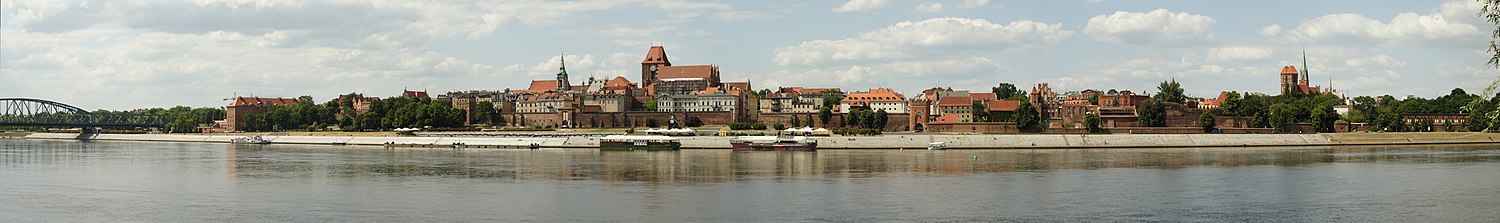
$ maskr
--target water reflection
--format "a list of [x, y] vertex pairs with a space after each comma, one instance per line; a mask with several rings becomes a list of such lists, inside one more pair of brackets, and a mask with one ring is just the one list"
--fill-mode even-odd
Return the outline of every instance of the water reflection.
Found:
[[827, 150], [815, 152], [742, 152], [695, 150], [656, 152], [604, 152], [588, 150], [394, 150], [336, 147], [278, 147], [256, 150], [241, 150], [234, 160], [236, 171], [245, 176], [272, 176], [309, 172], [343, 176], [440, 177], [485, 178], [504, 180], [553, 180], [560, 181], [597, 180], [609, 182], [640, 182], [709, 183], [767, 179], [822, 178], [826, 179], [867, 178], [890, 174], [933, 174], [948, 175], [1005, 172], [1042, 172], [1070, 169], [1142, 168], [1171, 169], [1202, 167], [1232, 167], [1270, 165], [1287, 167], [1331, 163], [1443, 163], [1500, 161], [1500, 150], [1482, 146], [1448, 147], [1278, 148], [1135, 149], [1125, 150], [1031, 150], [869, 151]]
[[719, 150], [647, 151], [604, 152], [581, 149], [503, 150], [392, 149], [352, 146], [241, 145], [176, 143], [43, 141], [0, 140], [0, 168], [7, 169], [36, 167], [87, 166], [92, 162], [131, 162], [146, 159], [179, 159], [209, 164], [203, 169], [220, 169], [230, 177], [301, 178], [312, 176], [341, 177], [388, 177], [396, 179], [419, 177], [449, 177], [520, 181], [562, 181], [595, 180], [608, 182], [677, 183], [709, 183], [765, 179], [815, 178], [828, 179], [867, 178], [890, 174], [930, 174], [945, 175], [1008, 172], [1042, 172], [1072, 169], [1141, 168], [1172, 169], [1200, 167], [1297, 166], [1331, 163], [1447, 163], [1500, 161], [1500, 150], [1493, 146], [1416, 146], [1263, 148], [1137, 149], [1086, 150], [955, 150], [939, 151], [917, 150], [826, 150], [814, 152], [735, 152]]

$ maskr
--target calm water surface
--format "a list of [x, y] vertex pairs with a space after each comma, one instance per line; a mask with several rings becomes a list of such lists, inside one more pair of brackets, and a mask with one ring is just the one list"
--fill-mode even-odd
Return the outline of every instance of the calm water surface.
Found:
[[1132, 221], [1219, 222], [1495, 222], [1500, 220], [1500, 146], [1251, 148], [1198, 149], [901, 151], [735, 152], [726, 151], [610, 152], [577, 149], [499, 150], [386, 149], [354, 146], [229, 145], [225, 144], [0, 140], [0, 221], [7, 222], [493, 222], [588, 222], [611, 221], [650, 222], [899, 222], [921, 221], [1103, 222]]

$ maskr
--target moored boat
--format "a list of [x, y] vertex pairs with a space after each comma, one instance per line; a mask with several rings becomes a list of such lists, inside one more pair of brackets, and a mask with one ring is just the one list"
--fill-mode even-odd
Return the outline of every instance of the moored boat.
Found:
[[806, 137], [796, 136], [797, 137], [787, 136], [742, 136], [730, 140], [733, 151], [814, 151], [817, 145], [817, 141]]
[[599, 149], [602, 151], [625, 151], [646, 150], [650, 151], [659, 150], [677, 150], [681, 145], [680, 140], [672, 137], [664, 136], [642, 136], [620, 135], [612, 135], [604, 137], [599, 140]]
[[934, 142], [928, 144], [928, 150], [945, 150], [946, 148], [946, 142]]
[[234, 144], [268, 144], [271, 142], [259, 136], [247, 136], [245, 137], [236, 138], [229, 140]]

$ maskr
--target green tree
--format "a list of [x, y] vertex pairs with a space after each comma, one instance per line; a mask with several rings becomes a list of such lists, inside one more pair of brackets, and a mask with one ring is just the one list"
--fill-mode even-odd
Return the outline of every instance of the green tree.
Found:
[[1100, 118], [1097, 114], [1090, 113], [1085, 116], [1085, 123], [1084, 123], [1087, 128], [1089, 132], [1094, 133], [1100, 132], [1102, 130], [1101, 123], [1102, 122]]
[[476, 104], [473, 113], [474, 118], [473, 122], [478, 123], [482, 123], [487, 126], [494, 125], [494, 121], [495, 117], [498, 113], [493, 103], [488, 101], [484, 101]]
[[996, 95], [997, 99], [1010, 99], [1020, 94], [1020, 97], [1025, 97], [1025, 92], [1021, 91], [1014, 85], [1010, 83], [999, 83], [996, 87], [992, 87], [992, 92]]
[[1160, 102], [1180, 103], [1184, 103], [1186, 99], [1184, 92], [1179, 83], [1174, 81], [1167, 81], [1161, 82], [1157, 88], [1159, 92], [1152, 98]]
[[1216, 128], [1216, 118], [1212, 112], [1204, 112], [1199, 116], [1198, 124], [1202, 127], [1205, 132], [1213, 132]]
[[873, 128], [878, 129], [884, 129], [888, 123], [888, 113], [883, 109], [875, 112], [873, 118], [874, 116], [874, 123]]
[[1241, 109], [1241, 97], [1239, 93], [1235, 91], [1231, 91], [1226, 93], [1220, 105], [1219, 110], [1223, 112], [1224, 115], [1231, 116], [1249, 116], [1247, 115], [1235, 113]]
[[1021, 101], [1015, 112], [1016, 113], [1012, 116], [1018, 128], [1023, 129], [1033, 129], [1037, 127], [1040, 121], [1039, 114], [1035, 107], [1027, 101]]
[[1347, 114], [1340, 117], [1340, 120], [1351, 123], [1363, 123], [1367, 122], [1366, 118], [1364, 114], [1361, 110], [1355, 109], [1351, 109]]
[[1090, 95], [1087, 100], [1090, 105], [1099, 105], [1099, 95], [1097, 94], [1092, 94], [1094, 95]]
[[1287, 124], [1294, 123], [1307, 120], [1301, 117], [1308, 117], [1308, 111], [1302, 107], [1286, 103], [1282, 103], [1280, 104], [1276, 104], [1271, 107], [1271, 119], [1270, 121], [1273, 128], [1279, 128]]
[[658, 103], [657, 99], [652, 99], [643, 104], [644, 108], [644, 110], [649, 112], [653, 112], [658, 110]]
[[867, 110], [861, 110], [859, 117], [860, 122], [860, 126], [864, 128], [873, 128], [875, 121], [874, 113]]
[[821, 107], [818, 114], [819, 120], [823, 126], [828, 126], [828, 124], [832, 117], [832, 112], [830, 107], [828, 106], [824, 106], [822, 107]]
[[819, 93], [824, 95], [823, 98], [823, 107], [831, 107], [840, 106], [843, 98], [846, 97], [844, 93], [838, 90], [828, 89]]
[[1332, 106], [1320, 106], [1311, 112], [1310, 118], [1315, 129], [1320, 132], [1334, 132], [1334, 123], [1339, 118], [1337, 113]]
[[1165, 105], [1153, 99], [1154, 100], [1147, 100], [1138, 105], [1136, 113], [1137, 113], [1137, 120], [1139, 126], [1146, 127], [1166, 127], [1166, 122]]
[[798, 117], [794, 115], [791, 119], [790, 122], [792, 126], [802, 126], [801, 123], [801, 122]]
[[843, 118], [843, 127], [858, 127], [860, 119], [859, 118], [859, 113], [856, 111], [846, 111], [843, 115], [842, 120]]
[[1476, 0], [1482, 4], [1478, 16], [1483, 18], [1490, 23], [1495, 25], [1495, 29], [1490, 33], [1491, 41], [1489, 46], [1486, 51], [1493, 54], [1486, 64], [1487, 66], [1495, 68], [1500, 68], [1500, 43], [1500, 29], [1500, 0]]
[[986, 104], [976, 101], [971, 104], [971, 118], [973, 122], [984, 122], [995, 121], [988, 118], [990, 118], [988, 114], [989, 109]]

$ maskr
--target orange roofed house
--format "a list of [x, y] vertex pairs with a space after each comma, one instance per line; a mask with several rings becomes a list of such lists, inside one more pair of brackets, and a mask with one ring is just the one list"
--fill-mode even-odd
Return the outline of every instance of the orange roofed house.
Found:
[[235, 97], [232, 102], [226, 106], [226, 121], [223, 126], [227, 132], [237, 132], [250, 130], [248, 129], [245, 122], [247, 116], [263, 113], [273, 106], [282, 106], [295, 105], [299, 104], [298, 100], [294, 98], [285, 98]]
[[900, 93], [888, 88], [875, 88], [865, 92], [852, 92], [845, 96], [840, 105], [840, 112], [847, 113], [857, 110], [885, 111], [886, 113], [899, 114], [903, 114], [908, 113], [908, 103], [905, 97]]

